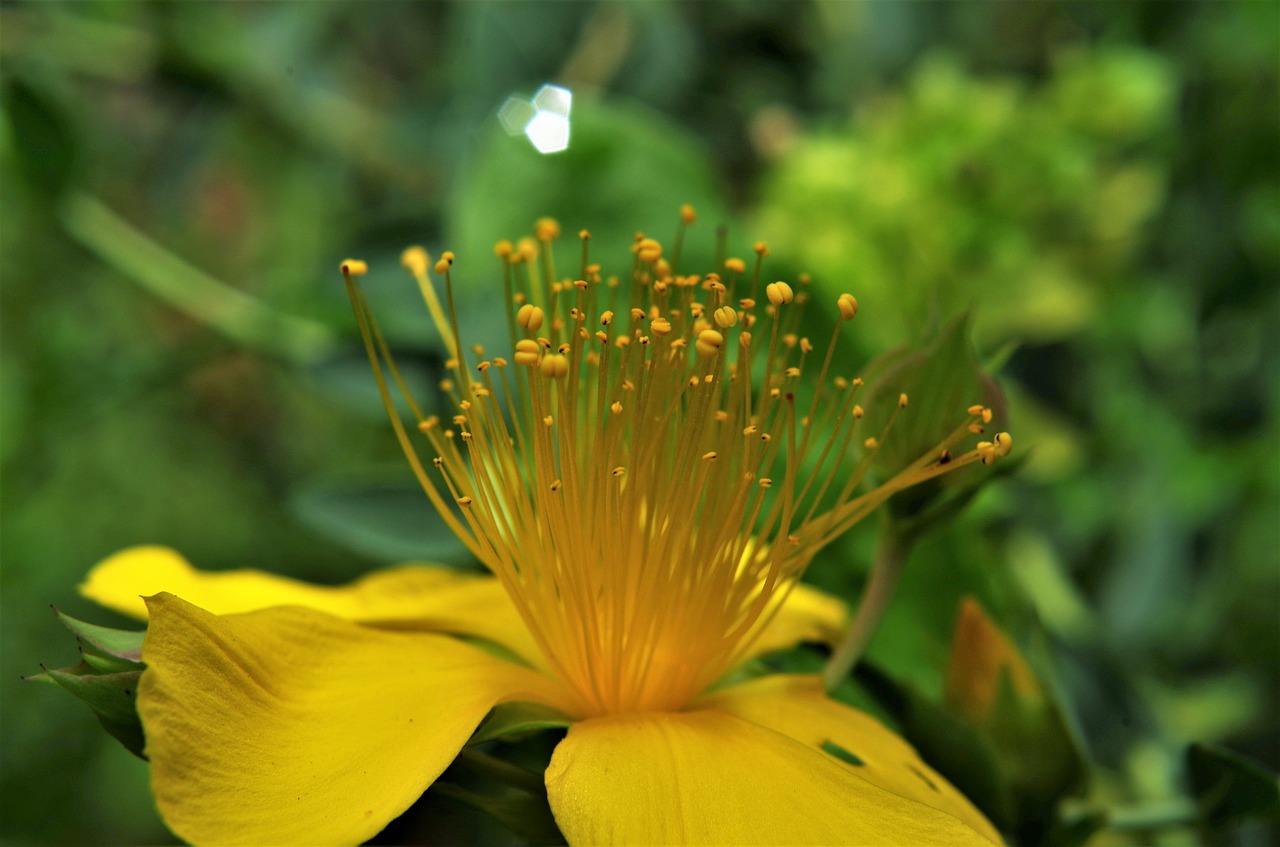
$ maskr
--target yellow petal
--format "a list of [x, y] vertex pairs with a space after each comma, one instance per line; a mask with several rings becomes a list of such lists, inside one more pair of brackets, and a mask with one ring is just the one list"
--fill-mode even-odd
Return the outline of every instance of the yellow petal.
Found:
[[459, 573], [436, 567], [408, 565], [376, 571], [344, 586], [320, 586], [259, 571], [201, 572], [174, 550], [156, 545], [122, 550], [94, 567], [80, 588], [82, 595], [126, 615], [146, 619], [147, 612], [142, 597], [166, 591], [217, 615], [234, 614], [285, 605], [304, 606], [350, 620], [399, 628], [431, 629], [489, 639], [536, 663], [541, 655], [501, 584], [493, 577]]
[[792, 647], [805, 641], [834, 643], [843, 631], [848, 613], [844, 602], [820, 590], [801, 583], [795, 585], [779, 609], [751, 644], [744, 658], [749, 658]]
[[856, 765], [841, 761], [841, 765], [869, 782], [897, 795], [937, 809], [957, 818], [992, 841], [1000, 842], [999, 833], [967, 798], [922, 760], [911, 745], [871, 716], [828, 698], [817, 676], [775, 675], [758, 679], [713, 693], [699, 701], [699, 705], [719, 709], [781, 733], [815, 749], [837, 750], [852, 754], [863, 763]]
[[953, 816], [885, 790], [855, 774], [848, 766], [780, 733], [720, 711], [706, 710], [686, 713], [646, 713], [597, 718], [574, 725], [556, 749], [545, 777], [554, 816], [570, 844], [816, 844], [987, 845], [991, 842]]
[[244, 844], [354, 844], [368, 839], [414, 802], [454, 758], [485, 714], [497, 703], [518, 699], [560, 705], [551, 679], [443, 635], [374, 630], [300, 607], [284, 607], [220, 618], [169, 594], [149, 598], [150, 622], [141, 657], [148, 665], [140, 680], [138, 706], [145, 730], [153, 791], [162, 816], [175, 833], [193, 843]]

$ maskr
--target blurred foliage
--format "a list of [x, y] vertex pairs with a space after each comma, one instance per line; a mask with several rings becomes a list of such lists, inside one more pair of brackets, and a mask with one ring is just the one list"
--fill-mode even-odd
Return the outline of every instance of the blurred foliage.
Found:
[[[18, 679], [79, 659], [47, 604], [79, 617], [121, 624], [74, 594], [90, 565], [116, 549], [147, 541], [183, 549], [201, 567], [259, 567], [321, 581], [342, 581], [373, 565], [413, 556], [466, 565], [424, 502], [414, 500], [354, 345], [353, 323], [336, 274], [339, 260], [357, 252], [373, 264], [367, 287], [402, 364], [430, 401], [442, 354], [397, 263], [410, 242], [455, 250], [464, 332], [476, 340], [502, 337], [492, 306], [492, 243], [551, 213], [572, 233], [589, 226], [593, 259], [619, 263], [636, 228], [667, 240], [683, 201], [699, 207], [687, 263], [715, 255], [717, 225], [727, 225], [730, 256], [767, 237], [773, 250], [768, 273], [814, 275], [806, 332], [823, 338], [835, 323], [819, 304], [853, 291], [862, 303], [848, 336], [862, 354], [913, 341], [925, 350], [971, 313], [978, 363], [1000, 365], [1006, 421], [1027, 459], [1012, 477], [985, 488], [946, 530], [920, 537], [857, 679], [840, 694], [896, 723], [954, 781], [994, 810], [1026, 751], [990, 743], [1003, 726], [1032, 737], [1039, 712], [996, 718], [985, 730], [948, 705], [947, 671], [961, 598], [972, 595], [1015, 650], [1086, 762], [1086, 779], [1035, 790], [1036, 810], [1007, 805], [1008, 826], [1025, 844], [1279, 842], [1272, 776], [1280, 764], [1280, 6], [1269, 2], [950, 4], [748, 0], [686, 4], [12, 2], [0, 7], [0, 838], [6, 843], [153, 843], [170, 839], [150, 805], [145, 766], [104, 733], [73, 698]], [[539, 799], [466, 762], [382, 838], [495, 842], [501, 830], [474, 809], [489, 792], [501, 814]], [[509, 95], [525, 96], [549, 80], [575, 91], [567, 153], [546, 157], [505, 135], [495, 112]], [[813, 581], [855, 599], [874, 555], [871, 521], [816, 560]], [[536, 770], [548, 739], [496, 740], [482, 751]], [[815, 670], [813, 654], [775, 657], [789, 669]], [[1019, 712], [1016, 684], [994, 711]]]

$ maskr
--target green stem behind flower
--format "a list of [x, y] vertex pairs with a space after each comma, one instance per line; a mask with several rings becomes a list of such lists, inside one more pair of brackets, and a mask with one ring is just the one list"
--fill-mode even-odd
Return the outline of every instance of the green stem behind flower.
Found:
[[857, 611], [847, 631], [824, 669], [823, 680], [826, 691], [831, 692], [848, 677], [868, 646], [892, 598], [910, 551], [911, 543], [886, 525], [883, 529], [870, 579], [860, 599]]

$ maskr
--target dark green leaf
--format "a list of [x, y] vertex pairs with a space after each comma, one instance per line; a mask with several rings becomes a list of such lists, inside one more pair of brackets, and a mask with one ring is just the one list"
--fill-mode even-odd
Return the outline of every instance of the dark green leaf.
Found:
[[1223, 747], [1207, 744], [1193, 744], [1187, 750], [1188, 773], [1192, 790], [1204, 819], [1210, 826], [1219, 826], [1252, 817], [1280, 818], [1280, 788], [1276, 776], [1259, 763], [1241, 754]]
[[[385, 561], [422, 561], [461, 566], [471, 560], [464, 546], [435, 512], [423, 491], [410, 481], [389, 481], [385, 479], [355, 479], [314, 485], [297, 493], [290, 504], [300, 520], [317, 532], [364, 556]], [[402, 476], [410, 476], [406, 468]]]
[[5, 91], [4, 104], [12, 125], [14, 149], [23, 174], [36, 192], [43, 193], [48, 201], [62, 193], [72, 176], [77, 158], [77, 142], [71, 124], [50, 98], [20, 79], [12, 79]]

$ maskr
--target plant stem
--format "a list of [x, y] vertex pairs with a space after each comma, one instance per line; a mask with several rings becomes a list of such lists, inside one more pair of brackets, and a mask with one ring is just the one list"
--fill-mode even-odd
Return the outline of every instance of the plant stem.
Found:
[[911, 544], [886, 525], [883, 529], [870, 579], [860, 599], [858, 609], [844, 637], [829, 660], [823, 673], [824, 688], [830, 693], [848, 677], [868, 646], [892, 598], [910, 550]]
[[281, 313], [253, 297], [202, 272], [138, 231], [91, 195], [75, 192], [67, 198], [61, 210], [61, 220], [69, 235], [146, 291], [241, 345], [301, 364], [311, 363], [331, 351], [336, 341], [331, 331], [323, 325], [298, 316]]

